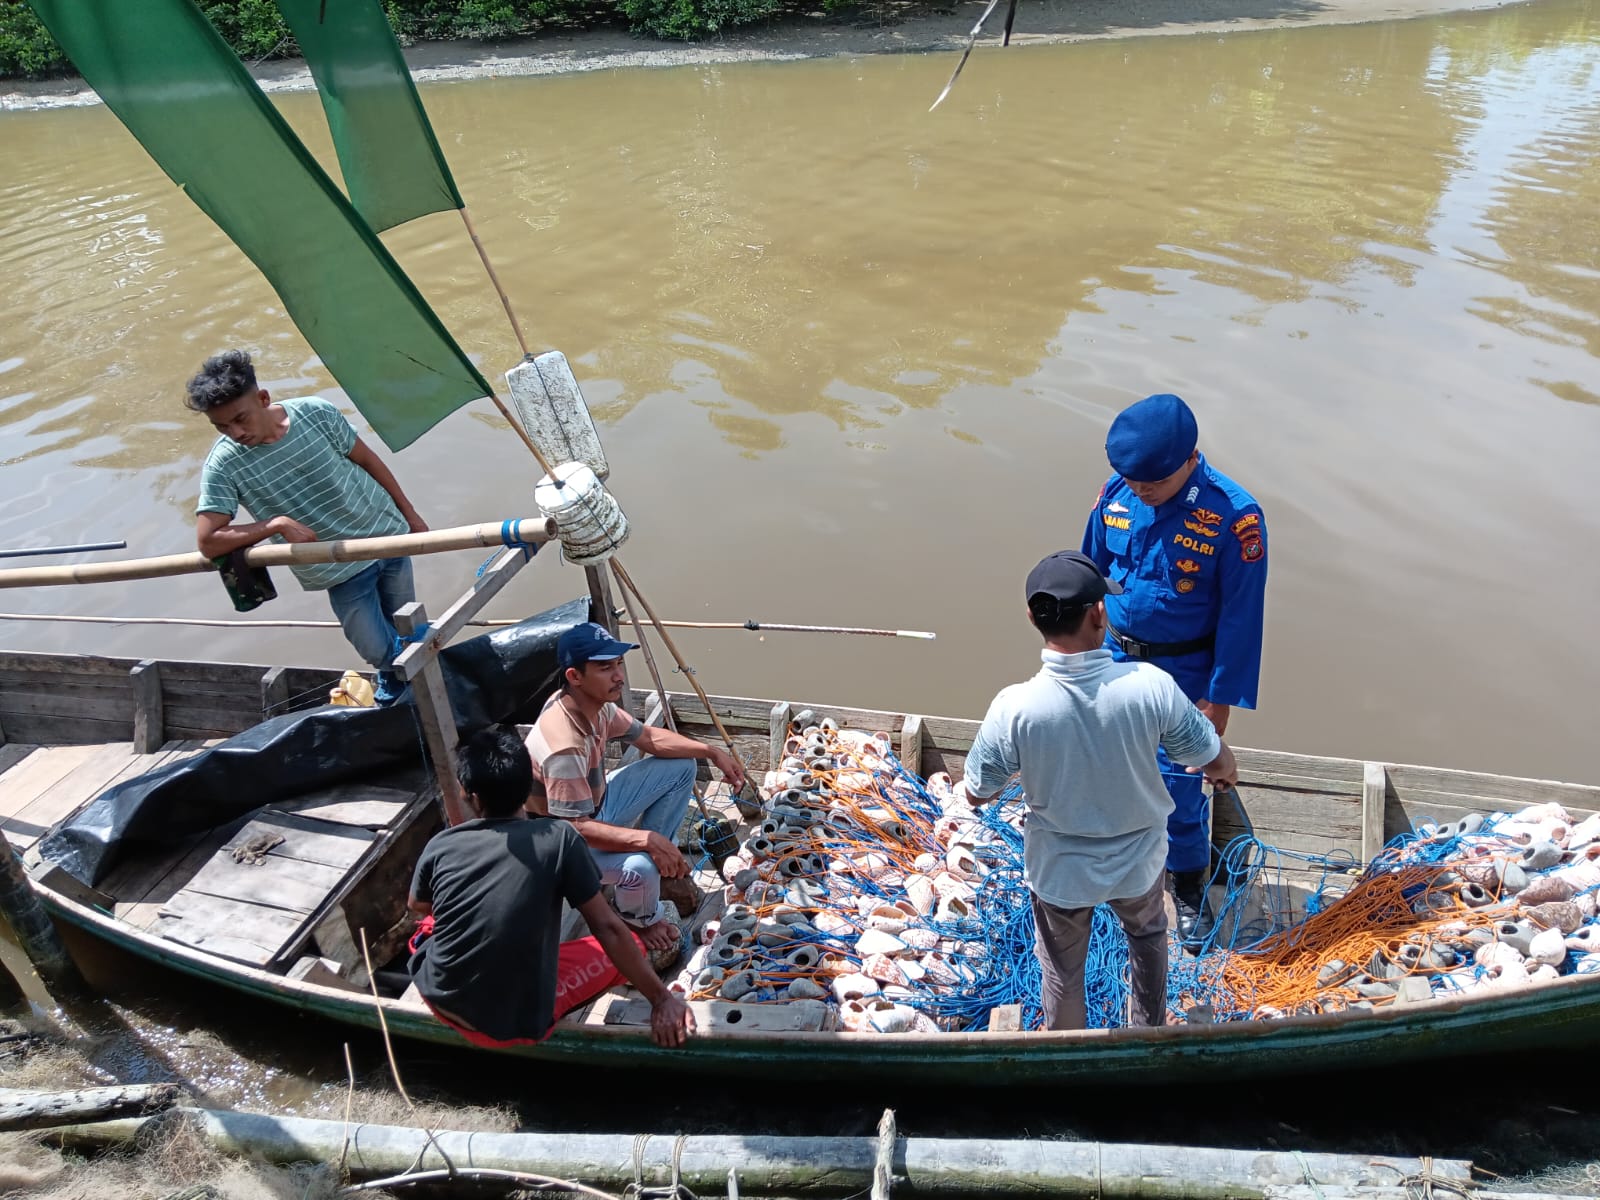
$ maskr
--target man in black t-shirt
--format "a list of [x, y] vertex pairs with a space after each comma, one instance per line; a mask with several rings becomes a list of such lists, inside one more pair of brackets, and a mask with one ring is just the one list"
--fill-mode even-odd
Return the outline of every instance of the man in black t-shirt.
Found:
[[[568, 821], [529, 815], [524, 808], [532, 790], [532, 766], [526, 747], [513, 731], [488, 730], [473, 736], [458, 749], [458, 777], [468, 805], [479, 816], [438, 833], [425, 847], [414, 874], [409, 906], [424, 918], [409, 966], [427, 1007], [474, 1044], [495, 1047], [540, 1042], [550, 1034], [555, 1020], [626, 977], [652, 1004], [652, 1038], [659, 1046], [680, 1046], [695, 1025], [684, 999], [669, 990], [650, 968], [639, 943], [600, 893], [600, 875], [584, 840]], [[582, 913], [594, 936], [563, 943], [558, 941], [562, 899]]]

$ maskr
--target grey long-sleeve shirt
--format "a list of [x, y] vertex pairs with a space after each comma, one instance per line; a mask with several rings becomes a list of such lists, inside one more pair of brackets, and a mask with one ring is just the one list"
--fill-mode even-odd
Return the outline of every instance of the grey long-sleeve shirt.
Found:
[[1004, 688], [990, 705], [966, 763], [966, 788], [975, 799], [991, 798], [1019, 771], [1030, 813], [1025, 829], [1024, 867], [1031, 890], [1046, 902], [1067, 909], [1140, 896], [1154, 884], [1166, 861], [1166, 819], [1174, 808], [1155, 762], [1158, 744], [1178, 764], [1201, 767], [1221, 753], [1217, 732], [1165, 671], [1147, 663], [1115, 663], [1109, 650], [1099, 649], [1071, 655], [1042, 650], [1042, 668], [1031, 680]]

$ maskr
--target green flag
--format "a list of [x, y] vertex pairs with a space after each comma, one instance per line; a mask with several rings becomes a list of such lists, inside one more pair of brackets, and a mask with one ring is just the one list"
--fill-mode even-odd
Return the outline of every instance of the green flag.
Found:
[[374, 230], [382, 231], [425, 214], [464, 207], [379, 0], [275, 0], [290, 27], [317, 84], [351, 202]]
[[263, 272], [300, 331], [389, 448], [402, 449], [456, 408], [492, 392], [402, 270], [275, 110], [222, 39], [190, 0], [29, 0], [31, 7], [77, 68], [157, 163]]

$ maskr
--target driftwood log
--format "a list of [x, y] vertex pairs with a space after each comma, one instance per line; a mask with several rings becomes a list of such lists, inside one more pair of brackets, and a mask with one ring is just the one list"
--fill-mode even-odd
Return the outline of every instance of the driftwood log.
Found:
[[59, 1091], [38, 1091], [0, 1088], [0, 1131], [34, 1130], [87, 1122], [145, 1116], [171, 1107], [179, 1098], [179, 1086], [173, 1083], [158, 1083]]

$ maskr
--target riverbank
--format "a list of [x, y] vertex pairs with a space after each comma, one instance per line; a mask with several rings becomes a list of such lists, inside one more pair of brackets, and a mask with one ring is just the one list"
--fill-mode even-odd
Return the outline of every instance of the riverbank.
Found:
[[[405, 54], [418, 83], [501, 77], [553, 75], [607, 69], [797, 60], [822, 57], [959, 50], [983, 7], [981, 0], [972, 0], [944, 10], [908, 4], [890, 18], [849, 23], [820, 15], [788, 19], [697, 43], [659, 42], [636, 37], [617, 27], [547, 34], [495, 43], [460, 41], [415, 44]], [[1505, 7], [1505, 0], [1032, 0], [1020, 7], [1011, 45], [1021, 46], [1146, 36], [1216, 34], [1277, 28], [1363, 23]], [[0, 112], [98, 104], [98, 97], [77, 77], [51, 80], [0, 82]], [[311, 89], [310, 73], [299, 59], [262, 63], [251, 71], [267, 92]], [[1004, 12], [995, 13], [979, 46], [998, 48]]]

